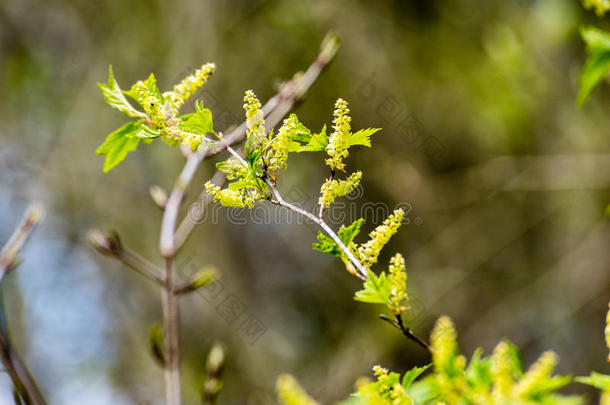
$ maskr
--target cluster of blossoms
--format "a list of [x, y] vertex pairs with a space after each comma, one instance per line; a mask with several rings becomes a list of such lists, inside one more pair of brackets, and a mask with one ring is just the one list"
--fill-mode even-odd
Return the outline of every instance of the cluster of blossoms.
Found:
[[388, 303], [388, 306], [391, 312], [397, 315], [408, 309], [408, 307], [403, 304], [408, 298], [406, 291], [406, 283], [407, 277], [405, 261], [403, 257], [400, 253], [396, 253], [391, 259], [389, 269], [389, 277], [392, 286], [390, 299]]
[[368, 403], [376, 404], [401, 405], [410, 405], [412, 403], [408, 396], [406, 391], [401, 384], [397, 373], [389, 373], [387, 369], [377, 365], [373, 367], [373, 374], [377, 377], [377, 381], [368, 387], [362, 387], [360, 390], [361, 397]]
[[361, 263], [367, 268], [369, 268], [376, 263], [380, 252], [390, 239], [398, 230], [402, 222], [404, 215], [404, 211], [401, 209], [396, 209], [383, 223], [377, 227], [369, 234], [370, 240], [358, 247], [358, 255]]
[[240, 190], [235, 190], [227, 188], [223, 189], [209, 181], [204, 184], [206, 192], [213, 197], [213, 201], [218, 202], [224, 206], [229, 207], [234, 207], [238, 208], [247, 207], [252, 208], [255, 202], [263, 198], [257, 190], [249, 188], [244, 188]]
[[255, 95], [252, 90], [248, 90], [245, 94], [243, 107], [246, 113], [247, 135], [248, 141], [251, 142], [251, 147], [253, 151], [260, 151], [265, 146], [266, 140], [264, 122], [264, 115], [261, 109], [261, 103]]
[[285, 119], [282, 126], [279, 130], [277, 134], [272, 140], [270, 144], [270, 148], [266, 154], [265, 158], [271, 177], [275, 180], [277, 179], [278, 171], [282, 169], [286, 169], [289, 150], [290, 150], [291, 138], [295, 131], [297, 131], [302, 125], [297, 119], [296, 115], [292, 115]]
[[351, 127], [350, 125], [351, 119], [347, 102], [341, 98], [337, 100], [335, 105], [333, 125], [334, 131], [330, 136], [326, 150], [329, 157], [325, 161], [328, 166], [330, 166], [333, 171], [336, 170], [344, 171], [345, 166], [342, 160], [348, 156], [349, 140], [351, 133]]
[[325, 181], [321, 187], [321, 195], [319, 199], [319, 204], [326, 208], [328, 208], [336, 199], [344, 196], [352, 192], [359, 184], [362, 177], [362, 171], [356, 171], [344, 180], [328, 179]]
[[207, 63], [203, 65], [193, 73], [174, 86], [172, 91], [170, 91], [163, 93], [163, 97], [168, 100], [175, 116], [178, 112], [178, 111], [185, 101], [189, 99], [197, 90], [206, 84], [209, 78], [216, 68], [215, 63]]

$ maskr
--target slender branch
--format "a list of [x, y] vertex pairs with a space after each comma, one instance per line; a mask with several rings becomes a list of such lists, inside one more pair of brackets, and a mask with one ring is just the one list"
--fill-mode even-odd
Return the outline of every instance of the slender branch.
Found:
[[21, 221], [9, 239], [0, 251], [0, 281], [9, 272], [17, 259], [20, 252], [24, 245], [36, 226], [42, 219], [44, 216], [44, 209], [41, 205], [34, 204], [29, 207], [25, 213]]
[[157, 266], [133, 251], [123, 245], [117, 233], [112, 231], [106, 236], [96, 230], [89, 232], [89, 242], [102, 254], [114, 257], [128, 267], [145, 277], [161, 285], [163, 284], [163, 270]]
[[427, 350], [427, 351], [432, 352], [432, 349], [429, 344], [422, 339], [416, 336], [404, 323], [400, 314], [395, 315], [396, 320], [393, 320], [383, 314], [379, 314], [379, 318], [387, 322], [391, 325], [400, 330], [408, 339], [412, 340]]
[[163, 325], [164, 337], [163, 341], [164, 351], [164, 372], [166, 401], [166, 405], [181, 405], [181, 386], [179, 332], [179, 316], [177, 302], [177, 298], [174, 292], [174, 258], [166, 258], [165, 261], [166, 276], [161, 291], [163, 314]]
[[[277, 94], [267, 101], [262, 108], [266, 129], [270, 130], [279, 124], [286, 115], [302, 98], [333, 59], [337, 52], [340, 44], [339, 38], [334, 33], [329, 33], [323, 41], [317, 58], [304, 73], [295, 75], [292, 80], [285, 83]], [[177, 251], [189, 237], [197, 223], [187, 216], [182, 221], [179, 227], [174, 240], [170, 240], [169, 230], [161, 242], [163, 255]], [[246, 121], [224, 135], [222, 144], [215, 148], [206, 150], [203, 157], [199, 158], [195, 155], [203, 153], [198, 151], [188, 157], [187, 164], [192, 159], [199, 159], [198, 164], [207, 156], [217, 153], [228, 147], [244, 140], [247, 130]], [[218, 180], [216, 184], [222, 183], [225, 177], [218, 172], [213, 176]], [[206, 208], [211, 200], [202, 198], [202, 209]]]
[[338, 236], [323, 219], [317, 217], [312, 213], [297, 206], [287, 202], [283, 199], [276, 187], [271, 181], [267, 180], [267, 184], [270, 188], [275, 198], [272, 202], [277, 205], [283, 206], [308, 218], [321, 227], [327, 235], [331, 237], [339, 247], [346, 255], [350, 261], [358, 270], [358, 272], [353, 274], [362, 280], [366, 280], [367, 270], [353, 254], [351, 250], [344, 244]]
[[[22, 402], [28, 405], [45, 405], [46, 402], [34, 379], [21, 359], [15, 351], [10, 340], [6, 324], [6, 315], [4, 311], [4, 306], [0, 299], [0, 319], [4, 322], [0, 322], [0, 358], [5, 370], [9, 375], [15, 388], [15, 398], [19, 397]], [[38, 205], [32, 205], [27, 209], [21, 222], [18, 226], [9, 240], [0, 251], [0, 282], [11, 269], [15, 267], [19, 254], [35, 227], [42, 219], [44, 215], [44, 210], [42, 206]]]

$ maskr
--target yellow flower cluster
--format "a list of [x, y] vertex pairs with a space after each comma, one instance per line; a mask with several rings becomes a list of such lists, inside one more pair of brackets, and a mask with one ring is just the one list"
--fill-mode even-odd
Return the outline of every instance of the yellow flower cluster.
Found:
[[523, 399], [539, 385], [552, 375], [554, 369], [557, 363], [558, 359], [557, 355], [553, 351], [548, 351], [543, 353], [537, 361], [531, 366], [518, 383], [516, 383], [511, 391], [511, 397], [515, 399], [523, 398]]
[[390, 300], [388, 304], [389, 309], [395, 314], [399, 314], [409, 308], [403, 304], [408, 298], [406, 291], [406, 283], [407, 277], [405, 261], [403, 257], [400, 253], [396, 253], [394, 257], [391, 258], [389, 269], [389, 276], [392, 283], [392, 288]]
[[273, 177], [277, 177], [277, 172], [281, 169], [285, 169], [289, 151], [290, 141], [290, 136], [297, 127], [299, 123], [296, 115], [292, 115], [283, 121], [283, 124], [271, 144], [271, 152], [268, 158], [268, 169], [272, 172]]
[[367, 398], [369, 404], [371, 400], [375, 400], [372, 405], [404, 405], [411, 404], [412, 402], [398, 380], [396, 382], [389, 374], [388, 370], [376, 364], [373, 368], [374, 373], [377, 378], [378, 390], [380, 394], [384, 393], [389, 396], [389, 398], [379, 397], [374, 399], [372, 398]]
[[261, 103], [251, 89], [245, 92], [243, 108], [246, 112], [247, 121], [246, 122], [248, 130], [247, 135], [248, 139], [252, 138], [252, 150], [259, 150], [264, 145], [265, 138], [264, 116], [261, 107]]
[[215, 71], [216, 67], [215, 63], [206, 63], [190, 75], [174, 86], [173, 90], [163, 94], [163, 97], [170, 101], [175, 115], [186, 100], [192, 96], [199, 88], [206, 84], [211, 74]]
[[250, 188], [244, 188], [240, 190], [222, 189], [209, 181], [204, 184], [206, 192], [213, 197], [213, 201], [218, 202], [222, 205], [228, 207], [241, 207], [239, 208], [247, 207], [252, 208], [256, 201], [262, 198], [260, 194], [257, 190]]
[[457, 340], [457, 332], [451, 319], [446, 316], [441, 316], [437, 321], [432, 331], [430, 340], [432, 349], [432, 361], [437, 372], [444, 372], [448, 365], [452, 363], [458, 351]]
[[350, 193], [353, 189], [357, 187], [362, 177], [362, 172], [356, 171], [344, 180], [336, 180], [326, 179], [326, 180], [321, 187], [321, 195], [319, 199], [319, 204], [326, 208], [337, 198], [344, 196]]
[[287, 374], [283, 374], [278, 377], [276, 384], [276, 389], [281, 405], [318, 405], [318, 403], [309, 396], [292, 376]]
[[378, 226], [369, 234], [370, 240], [359, 246], [358, 251], [360, 262], [367, 268], [369, 268], [376, 263], [380, 252], [385, 245], [396, 232], [400, 226], [404, 216], [404, 211], [401, 209], [397, 209], [385, 220], [383, 224]]
[[142, 81], [138, 81], [132, 86], [130, 90], [139, 102], [147, 115], [153, 123], [156, 128], [162, 128], [166, 126], [166, 118], [163, 112], [163, 106], [160, 104], [159, 95], [152, 92], [148, 86]]
[[513, 382], [515, 366], [514, 361], [510, 353], [510, 349], [507, 342], [500, 342], [493, 350], [491, 368], [494, 383], [491, 393], [494, 403], [499, 403], [501, 400], [509, 395]]
[[610, 0], [583, 0], [583, 4], [586, 9], [594, 9], [595, 13], [600, 17], [602, 17], [609, 9], [610, 11]]
[[339, 170], [344, 171], [344, 166], [343, 159], [348, 156], [349, 140], [351, 132], [351, 128], [350, 124], [351, 120], [349, 113], [348, 105], [346, 101], [340, 98], [336, 101], [335, 108], [333, 115], [334, 117], [333, 125], [334, 131], [330, 136], [326, 151], [329, 157], [325, 160], [326, 164], [330, 166], [332, 170]]

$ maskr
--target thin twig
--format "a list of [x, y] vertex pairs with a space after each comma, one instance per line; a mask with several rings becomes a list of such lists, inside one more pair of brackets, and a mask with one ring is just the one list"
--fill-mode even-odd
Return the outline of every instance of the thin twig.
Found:
[[125, 265], [143, 276], [153, 281], [158, 284], [163, 284], [164, 279], [163, 270], [157, 266], [130, 249], [124, 246], [119, 237], [118, 233], [111, 230], [107, 236], [96, 230], [92, 230], [89, 234], [89, 241], [99, 252], [105, 255], [111, 256], [117, 259]]
[[414, 341], [421, 346], [427, 350], [427, 351], [432, 352], [430, 345], [422, 339], [416, 336], [409, 328], [404, 325], [401, 314], [395, 316], [396, 320], [392, 320], [384, 314], [380, 314], [379, 318], [387, 322], [399, 330], [409, 339]]
[[338, 236], [323, 219], [317, 217], [312, 213], [284, 200], [275, 186], [271, 181], [267, 180], [267, 184], [270, 188], [276, 200], [271, 200], [274, 204], [285, 207], [308, 218], [321, 227], [327, 235], [331, 237], [339, 247], [346, 255], [350, 260], [350, 261], [358, 270], [359, 272], [351, 273], [362, 280], [366, 280], [367, 270], [353, 254], [351, 250], [344, 244]]
[[[0, 301], [0, 318], [5, 322], [0, 322], [0, 358], [5, 370], [9, 375], [15, 388], [15, 396], [20, 398], [22, 402], [28, 405], [45, 405], [46, 401], [32, 376], [23, 362], [13, 348], [9, 337], [7, 328], [3, 302]], [[44, 210], [42, 206], [38, 205], [32, 205], [27, 209], [21, 222], [18, 226], [9, 240], [0, 251], [0, 281], [15, 265], [20, 252], [37, 224], [41, 221], [44, 215]]]

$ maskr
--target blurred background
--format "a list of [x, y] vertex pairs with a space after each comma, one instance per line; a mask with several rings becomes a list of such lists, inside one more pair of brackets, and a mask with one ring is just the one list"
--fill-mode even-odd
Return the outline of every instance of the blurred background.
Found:
[[[382, 253], [382, 268], [396, 250], [407, 258], [412, 309], [406, 320], [416, 333], [426, 337], [438, 315], [449, 314], [457, 324], [462, 350], [469, 356], [477, 346], [489, 353], [497, 341], [506, 336], [521, 347], [528, 365], [545, 349], [555, 350], [560, 357], [559, 371], [582, 375], [592, 370], [609, 373], [602, 330], [610, 292], [610, 228], [604, 212], [610, 198], [610, 88], [602, 85], [582, 109], [575, 108], [577, 78], [586, 56], [577, 29], [582, 24], [610, 27], [575, 1], [555, 0], [484, 2], [471, 0], [385, 1], [148, 1], [96, 2], [73, 0], [0, 0], [0, 242], [7, 239], [29, 201], [40, 200], [49, 213], [24, 252], [24, 264], [3, 283], [11, 334], [52, 404], [161, 404], [162, 374], [147, 352], [147, 329], [161, 318], [159, 293], [154, 285], [89, 247], [86, 236], [89, 228], [118, 229], [126, 245], [157, 262], [161, 213], [147, 194], [150, 184], [171, 188], [184, 162], [179, 150], [161, 142], [142, 146], [109, 174], [102, 174], [103, 158], [93, 153], [106, 135], [125, 122], [125, 117], [105, 105], [96, 83], [106, 81], [110, 63], [123, 89], [154, 71], [161, 88], [166, 90], [204, 62], [215, 61], [219, 69], [198, 96], [214, 111], [217, 131], [242, 122], [242, 92], [252, 88], [263, 101], [274, 94], [279, 84], [310, 64], [326, 31], [335, 30], [343, 37], [343, 49], [297, 110], [300, 119], [314, 131], [331, 122], [336, 97], [349, 99], [355, 128], [383, 127], [373, 138], [373, 149], [353, 148], [347, 167], [364, 171], [364, 187], [343, 201], [348, 211], [362, 212], [365, 201], [408, 208], [408, 222]], [[221, 404], [266, 404], [274, 402], [274, 383], [279, 372], [293, 373], [311, 394], [326, 404], [343, 398], [353, 390], [353, 382], [377, 363], [400, 372], [428, 361], [427, 353], [378, 319], [378, 308], [351, 300], [361, 283], [344, 271], [341, 263], [311, 249], [316, 229], [287, 220], [241, 221], [221, 210], [198, 226], [177, 262], [185, 275], [209, 263], [217, 266], [223, 279], [217, 290], [191, 294], [180, 302], [185, 403], [196, 403], [206, 354], [215, 340], [226, 344], [228, 360]], [[293, 156], [279, 186], [288, 198], [305, 205], [313, 203], [326, 174], [322, 155]], [[188, 195], [194, 203], [213, 171], [213, 162], [205, 162]], [[11, 403], [10, 380], [0, 374], [0, 403]], [[367, 233], [384, 219], [374, 209], [365, 212]], [[574, 384], [566, 391], [596, 394]]]

